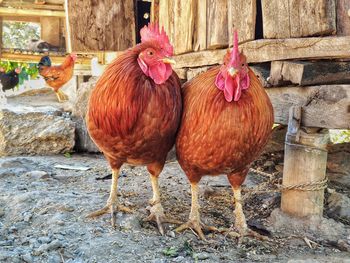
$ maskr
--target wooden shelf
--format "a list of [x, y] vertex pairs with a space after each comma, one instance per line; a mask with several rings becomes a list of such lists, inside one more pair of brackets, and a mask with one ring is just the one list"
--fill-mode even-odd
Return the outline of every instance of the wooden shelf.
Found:
[[28, 9], [16, 8], [4, 7], [0, 7], [0, 16], [32, 16], [41, 17], [45, 16], [50, 17], [65, 17], [65, 11], [50, 10], [38, 9]]

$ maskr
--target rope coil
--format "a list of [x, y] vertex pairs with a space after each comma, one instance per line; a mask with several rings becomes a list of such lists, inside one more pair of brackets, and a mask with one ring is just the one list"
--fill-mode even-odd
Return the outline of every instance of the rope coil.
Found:
[[[247, 191], [247, 195], [244, 199], [248, 198], [251, 194], [260, 193], [272, 193], [285, 191], [289, 190], [310, 191], [317, 191], [326, 189], [327, 187], [328, 178], [325, 178], [321, 180], [313, 182], [309, 182], [298, 184], [291, 185], [287, 185], [272, 183], [272, 180], [276, 178], [274, 177], [280, 173], [281, 172], [276, 172], [271, 174], [258, 170], [251, 168], [250, 169], [251, 173], [252, 172], [269, 178], [269, 180], [258, 185], [257, 187], [251, 188], [244, 187], [243, 189], [246, 193]], [[271, 184], [276, 187], [275, 189], [271, 189]]]

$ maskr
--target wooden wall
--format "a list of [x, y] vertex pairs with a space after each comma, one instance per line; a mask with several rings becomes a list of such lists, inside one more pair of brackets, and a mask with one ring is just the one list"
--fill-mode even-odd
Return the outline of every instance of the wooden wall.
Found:
[[[157, 0], [153, 2], [152, 10], [154, 21], [159, 22], [165, 29], [174, 45], [176, 54], [179, 54], [202, 50], [220, 49], [225, 48], [232, 44], [232, 33], [234, 28], [238, 29], [240, 43], [255, 40], [257, 17], [262, 17], [263, 38], [268, 39], [293, 38], [334, 35], [338, 30], [340, 35], [349, 35], [350, 28], [350, 24], [348, 11], [350, 7], [350, 0], [248, 0], [244, 1], [230, 0], [190, 0], [186, 1], [178, 0]], [[261, 14], [257, 14], [257, 1], [261, 2], [262, 9]]]
[[69, 41], [71, 51], [78, 52], [114, 51], [118, 51], [127, 49], [135, 44], [135, 28], [134, 5], [134, 0], [128, 0], [121, 1], [107, 0], [99, 1], [93, 0], [69, 0], [68, 2], [66, 14], [67, 18]]

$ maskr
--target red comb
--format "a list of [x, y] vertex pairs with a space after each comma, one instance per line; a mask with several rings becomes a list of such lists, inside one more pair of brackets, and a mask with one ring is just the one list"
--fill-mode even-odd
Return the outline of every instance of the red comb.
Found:
[[231, 52], [230, 62], [232, 62], [236, 59], [237, 59], [239, 55], [238, 42], [238, 34], [237, 30], [235, 30], [233, 36], [233, 48]]
[[149, 22], [148, 26], [145, 26], [140, 30], [141, 40], [142, 43], [150, 41], [154, 41], [158, 43], [162, 49], [166, 52], [168, 56], [172, 56], [173, 54], [173, 47], [170, 43], [169, 39], [165, 32], [163, 26], [160, 32], [160, 30], [158, 24], [150, 23]]

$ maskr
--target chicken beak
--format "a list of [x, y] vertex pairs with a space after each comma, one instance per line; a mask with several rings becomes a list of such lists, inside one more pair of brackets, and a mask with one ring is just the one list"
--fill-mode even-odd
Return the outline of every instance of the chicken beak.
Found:
[[234, 67], [230, 67], [228, 70], [228, 74], [232, 77], [234, 77], [236, 75], [237, 71]]
[[167, 57], [161, 60], [161, 61], [166, 64], [171, 64], [175, 65], [176, 63], [174, 59]]

